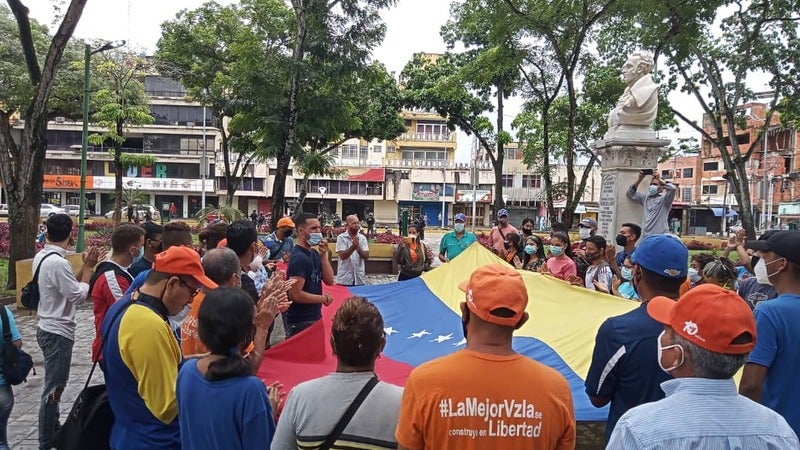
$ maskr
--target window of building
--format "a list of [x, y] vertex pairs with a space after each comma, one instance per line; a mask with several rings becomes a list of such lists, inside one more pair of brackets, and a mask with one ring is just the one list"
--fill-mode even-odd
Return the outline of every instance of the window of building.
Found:
[[514, 178], [513, 174], [503, 174], [502, 177], [503, 188], [512, 188], [513, 186], [513, 182]]
[[340, 146], [341, 150], [341, 157], [345, 159], [357, 159], [359, 154], [359, 146], [352, 144], [346, 144]]
[[716, 185], [703, 185], [702, 188], [702, 194], [705, 195], [716, 195], [718, 192], [718, 186]]
[[147, 94], [154, 97], [165, 97], [182, 98], [186, 96], [186, 90], [179, 81], [166, 77], [150, 75], [145, 77], [144, 83]]
[[527, 174], [522, 176], [522, 188], [541, 188], [541, 179], [537, 175]]
[[[320, 187], [326, 188], [326, 195], [332, 194], [343, 195], [383, 195], [383, 183], [369, 182], [362, 182], [338, 180], [309, 180], [308, 185], [308, 192], [313, 193], [318, 193]], [[296, 184], [296, 190], [299, 192], [302, 188], [302, 180], [295, 180]]]
[[[203, 143], [202, 136], [198, 135], [144, 135], [143, 140], [143, 153], [170, 154], [202, 154], [203, 148]], [[215, 144], [213, 136], [207, 136], [206, 144], [206, 148], [209, 152], [213, 152], [215, 148]]]
[[[203, 123], [203, 106], [166, 105], [151, 105], [150, 109], [156, 125], [170, 125], [197, 126], [202, 127]], [[211, 110], [206, 107], [205, 121], [206, 119], [206, 126], [212, 126]]]
[[373, 152], [376, 153], [381, 153], [382, 151], [382, 146], [380, 145], [374, 145], [372, 148]]
[[360, 159], [365, 160], [368, 158], [369, 147], [365, 145], [364, 146], [360, 146], [360, 150], [359, 157]]
[[504, 152], [505, 158], [509, 159], [510, 160], [517, 160], [522, 159], [522, 153], [519, 148], [515, 148], [507, 147], [505, 149], [504, 147]]
[[681, 201], [686, 203], [690, 203], [692, 200], [692, 188], [690, 187], [688, 188], [681, 188]]
[[667, 178], [671, 178], [671, 171], [669, 170], [662, 170], [661, 173], [661, 177], [666, 179]]
[[703, 171], [715, 171], [719, 170], [719, 162], [717, 161], [714, 161], [710, 162], [704, 162], [703, 165]]
[[440, 123], [435, 123], [417, 122], [416, 132], [419, 134], [434, 135], [445, 135], [449, 134], [446, 124]]
[[693, 178], [693, 168], [683, 168], [682, 171], [682, 177], [685, 178]]
[[420, 149], [410, 149], [408, 150], [403, 150], [402, 153], [401, 158], [405, 160], [414, 160], [437, 161], [443, 161], [447, 159], [447, 152], [445, 151], [428, 150]]
[[395, 146], [391, 145], [390, 144], [387, 148], [386, 153], [395, 153]]

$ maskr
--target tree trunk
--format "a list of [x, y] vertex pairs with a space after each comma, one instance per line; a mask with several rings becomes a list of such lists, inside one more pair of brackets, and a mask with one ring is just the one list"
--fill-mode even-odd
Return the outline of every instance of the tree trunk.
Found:
[[238, 184], [235, 179], [235, 177], [230, 177], [226, 176], [227, 185], [226, 194], [226, 206], [233, 207], [233, 201], [235, 193], [238, 188]]
[[567, 144], [565, 159], [566, 159], [566, 178], [567, 176], [566, 197], [567, 201], [562, 216], [562, 221], [568, 229], [572, 227], [574, 216], [575, 205], [570, 204], [575, 191], [575, 176], [574, 172], [575, 144], [576, 138], [575, 131], [577, 112], [577, 96], [574, 85], [573, 72], [566, 72], [567, 88], [569, 101], [570, 105], [568, 117]]
[[18, 1], [9, 2], [9, 6], [14, 13], [20, 33], [20, 44], [26, 57], [29, 80], [35, 87], [33, 97], [24, 114], [26, 120], [18, 147], [10, 137], [8, 116], [0, 118], [4, 122], [1, 128], [3, 145], [0, 149], [0, 169], [8, 197], [9, 211], [9, 244], [8, 287], [16, 287], [16, 261], [33, 257], [43, 182], [43, 165], [46, 154], [47, 106], [57, 70], [65, 48], [81, 16], [87, 0], [70, 0], [62, 21], [51, 42], [40, 71], [38, 61], [34, 58], [36, 54], [31, 35], [27, 8]]
[[300, 67], [304, 58], [307, 29], [306, 19], [307, 9], [307, 0], [293, 2], [295, 15], [297, 22], [297, 34], [292, 56], [291, 80], [288, 98], [288, 111], [286, 135], [283, 148], [278, 150], [276, 172], [272, 192], [272, 228], [276, 229], [278, 220], [283, 217], [286, 202], [285, 195], [285, 185], [292, 153], [295, 143], [299, 112], [298, 98], [300, 89]]
[[307, 197], [308, 188], [309, 180], [309, 175], [305, 173], [302, 182], [301, 181], [302, 188], [299, 194], [297, 202], [295, 206], [295, 215], [303, 212], [304, 210], [303, 208], [304, 202]]
[[503, 184], [502, 179], [504, 155], [504, 143], [502, 137], [504, 129], [504, 97], [505, 93], [504, 88], [504, 84], [501, 80], [497, 85], [497, 130], [496, 157], [494, 161], [495, 185], [495, 195], [494, 202], [495, 214], [501, 209], [507, 208], [505, 202], [502, 196], [503, 192]]

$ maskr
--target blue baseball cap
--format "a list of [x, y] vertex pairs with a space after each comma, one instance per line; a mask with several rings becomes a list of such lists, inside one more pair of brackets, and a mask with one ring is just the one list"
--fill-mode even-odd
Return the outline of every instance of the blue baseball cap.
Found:
[[668, 234], [659, 234], [645, 237], [639, 244], [631, 256], [632, 263], [638, 265], [647, 270], [668, 278], [686, 278], [688, 271], [688, 260], [689, 256], [687, 248], [680, 239], [675, 236]]
[[501, 217], [504, 216], [508, 217], [508, 211], [505, 209], [500, 209], [497, 213], [497, 217]]
[[466, 218], [465, 214], [461, 213], [459, 213], [454, 216], [454, 221], [459, 221], [466, 222]]

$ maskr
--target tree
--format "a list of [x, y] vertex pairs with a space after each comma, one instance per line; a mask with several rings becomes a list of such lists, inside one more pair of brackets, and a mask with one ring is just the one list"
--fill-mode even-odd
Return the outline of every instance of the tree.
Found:
[[[588, 147], [583, 147], [578, 140], [578, 132], [580, 116], [580, 91], [578, 81], [583, 62], [589, 53], [588, 47], [596, 35], [598, 23], [607, 16], [614, 14], [617, 0], [580, 0], [572, 2], [552, 2], [545, 0], [493, 0], [496, 7], [509, 9], [519, 22], [520, 39], [542, 42], [543, 49], [534, 47], [535, 52], [544, 52], [553, 59], [558, 74], [553, 85], [553, 74], [549, 73], [538, 80], [551, 83], [548, 89], [532, 85], [530, 89], [541, 89], [545, 96], [539, 99], [539, 108], [548, 108], [546, 113], [540, 109], [547, 118], [554, 118], [550, 109], [561, 94], [559, 89], [565, 89], [564, 98], [566, 102], [564, 130], [566, 134], [563, 143], [563, 160], [566, 166], [566, 194], [567, 204], [561, 219], [567, 226], [571, 226], [575, 208], [582, 194], [582, 190], [577, 190], [575, 167], [581, 152], [589, 153], [591, 163], [586, 165], [582, 178], [584, 183], [596, 159]], [[548, 197], [548, 205], [551, 215], [551, 221], [556, 221], [552, 201]], [[551, 171], [549, 157], [543, 159], [543, 171]], [[527, 57], [526, 62], [534, 66], [533, 70], [539, 71], [532, 57]]]
[[314, 85], [331, 76], [333, 80], [364, 69], [372, 50], [385, 36], [385, 27], [379, 15], [380, 10], [395, 4], [397, 0], [291, 0], [294, 26], [290, 33], [291, 39], [291, 56], [288, 62], [289, 75], [285, 93], [278, 104], [264, 104], [265, 99], [275, 103], [275, 99], [258, 95], [256, 98], [262, 101], [257, 111], [274, 120], [274, 124], [258, 133], [266, 155], [276, 159], [276, 169], [272, 193], [272, 219], [274, 227], [285, 211], [285, 183], [292, 157], [304, 151], [298, 137], [302, 130], [307, 106], [314, 105]]
[[[0, 173], [8, 198], [10, 235], [8, 287], [15, 287], [16, 261], [33, 257], [44, 175], [43, 166], [46, 154], [46, 131], [50, 111], [48, 104], [63, 55], [82, 13], [87, 0], [71, 0], [54, 35], [49, 37], [44, 27], [29, 19], [29, 9], [19, 0], [6, 0], [15, 20], [9, 17], [9, 10], [4, 8], [0, 12], [0, 30], [3, 34], [0, 43], [4, 64], [0, 65], [0, 71], [9, 84], [0, 88]], [[12, 118], [16, 113], [20, 113], [25, 122], [18, 142], [11, 136]]]
[[102, 54], [100, 61], [94, 71], [97, 80], [101, 86], [92, 99], [95, 112], [92, 117], [96, 123], [105, 128], [106, 132], [89, 135], [89, 141], [96, 145], [111, 142], [115, 176], [115, 202], [113, 218], [115, 224], [120, 223], [123, 197], [123, 176], [125, 169], [131, 165], [152, 165], [156, 160], [150, 155], [130, 155], [127, 159], [128, 165], [123, 159], [123, 145], [125, 141], [125, 128], [132, 125], [151, 124], [154, 120], [149, 109], [149, 97], [141, 80], [144, 74], [145, 62], [140, 58], [132, 54], [116, 51]]
[[[751, 195], [747, 170], [748, 162], [755, 153], [763, 150], [763, 135], [774, 126], [773, 117], [778, 114], [796, 118], [800, 96], [796, 82], [800, 65], [800, 43], [797, 25], [800, 20], [796, 3], [790, 0], [755, 2], [736, 0], [708, 2], [670, 0], [644, 10], [628, 5], [635, 13], [620, 21], [615, 33], [609, 33], [602, 38], [600, 48], [608, 52], [624, 52], [625, 46], [619, 44], [627, 39], [639, 46], [653, 49], [664, 56], [669, 68], [669, 83], [692, 96], [703, 113], [707, 127], [692, 119], [689, 111], [672, 110], [679, 119], [698, 132], [719, 151], [729, 181], [740, 209], [739, 213], [748, 237], [755, 238], [755, 222], [751, 212]], [[766, 74], [769, 78], [770, 93], [767, 110], [754, 144], [746, 147], [735, 131], [745, 125], [743, 104], [755, 99], [755, 93], [747, 84], [748, 78], [756, 74]], [[635, 22], [641, 25], [634, 33], [629, 25]]]
[[156, 64], [161, 73], [179, 80], [188, 90], [189, 98], [210, 107], [212, 125], [220, 132], [224, 179], [226, 180], [226, 204], [231, 205], [246, 169], [256, 158], [257, 146], [252, 140], [255, 125], [244, 120], [240, 112], [251, 107], [252, 102], [243, 91], [253, 91], [245, 86], [249, 82], [259, 83], [262, 93], [270, 93], [268, 100], [275, 101], [288, 78], [286, 55], [289, 43], [290, 11], [279, 0], [247, 0], [240, 5], [222, 6], [214, 2], [209, 2], [194, 10], [180, 11], [175, 19], [162, 24], [162, 36], [155, 54]]

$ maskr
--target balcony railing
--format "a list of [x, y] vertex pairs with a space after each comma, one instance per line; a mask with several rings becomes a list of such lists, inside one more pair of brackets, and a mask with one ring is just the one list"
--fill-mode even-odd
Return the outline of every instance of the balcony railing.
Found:
[[491, 162], [487, 161], [476, 161], [471, 163], [463, 162], [458, 162], [447, 160], [431, 160], [387, 159], [383, 159], [383, 166], [387, 168], [411, 168], [434, 169], [447, 169], [469, 171], [473, 164], [480, 170], [492, 170]]
[[404, 141], [417, 141], [440, 142], [447, 142], [451, 140], [452, 133], [405, 133], [400, 136], [399, 140]]

